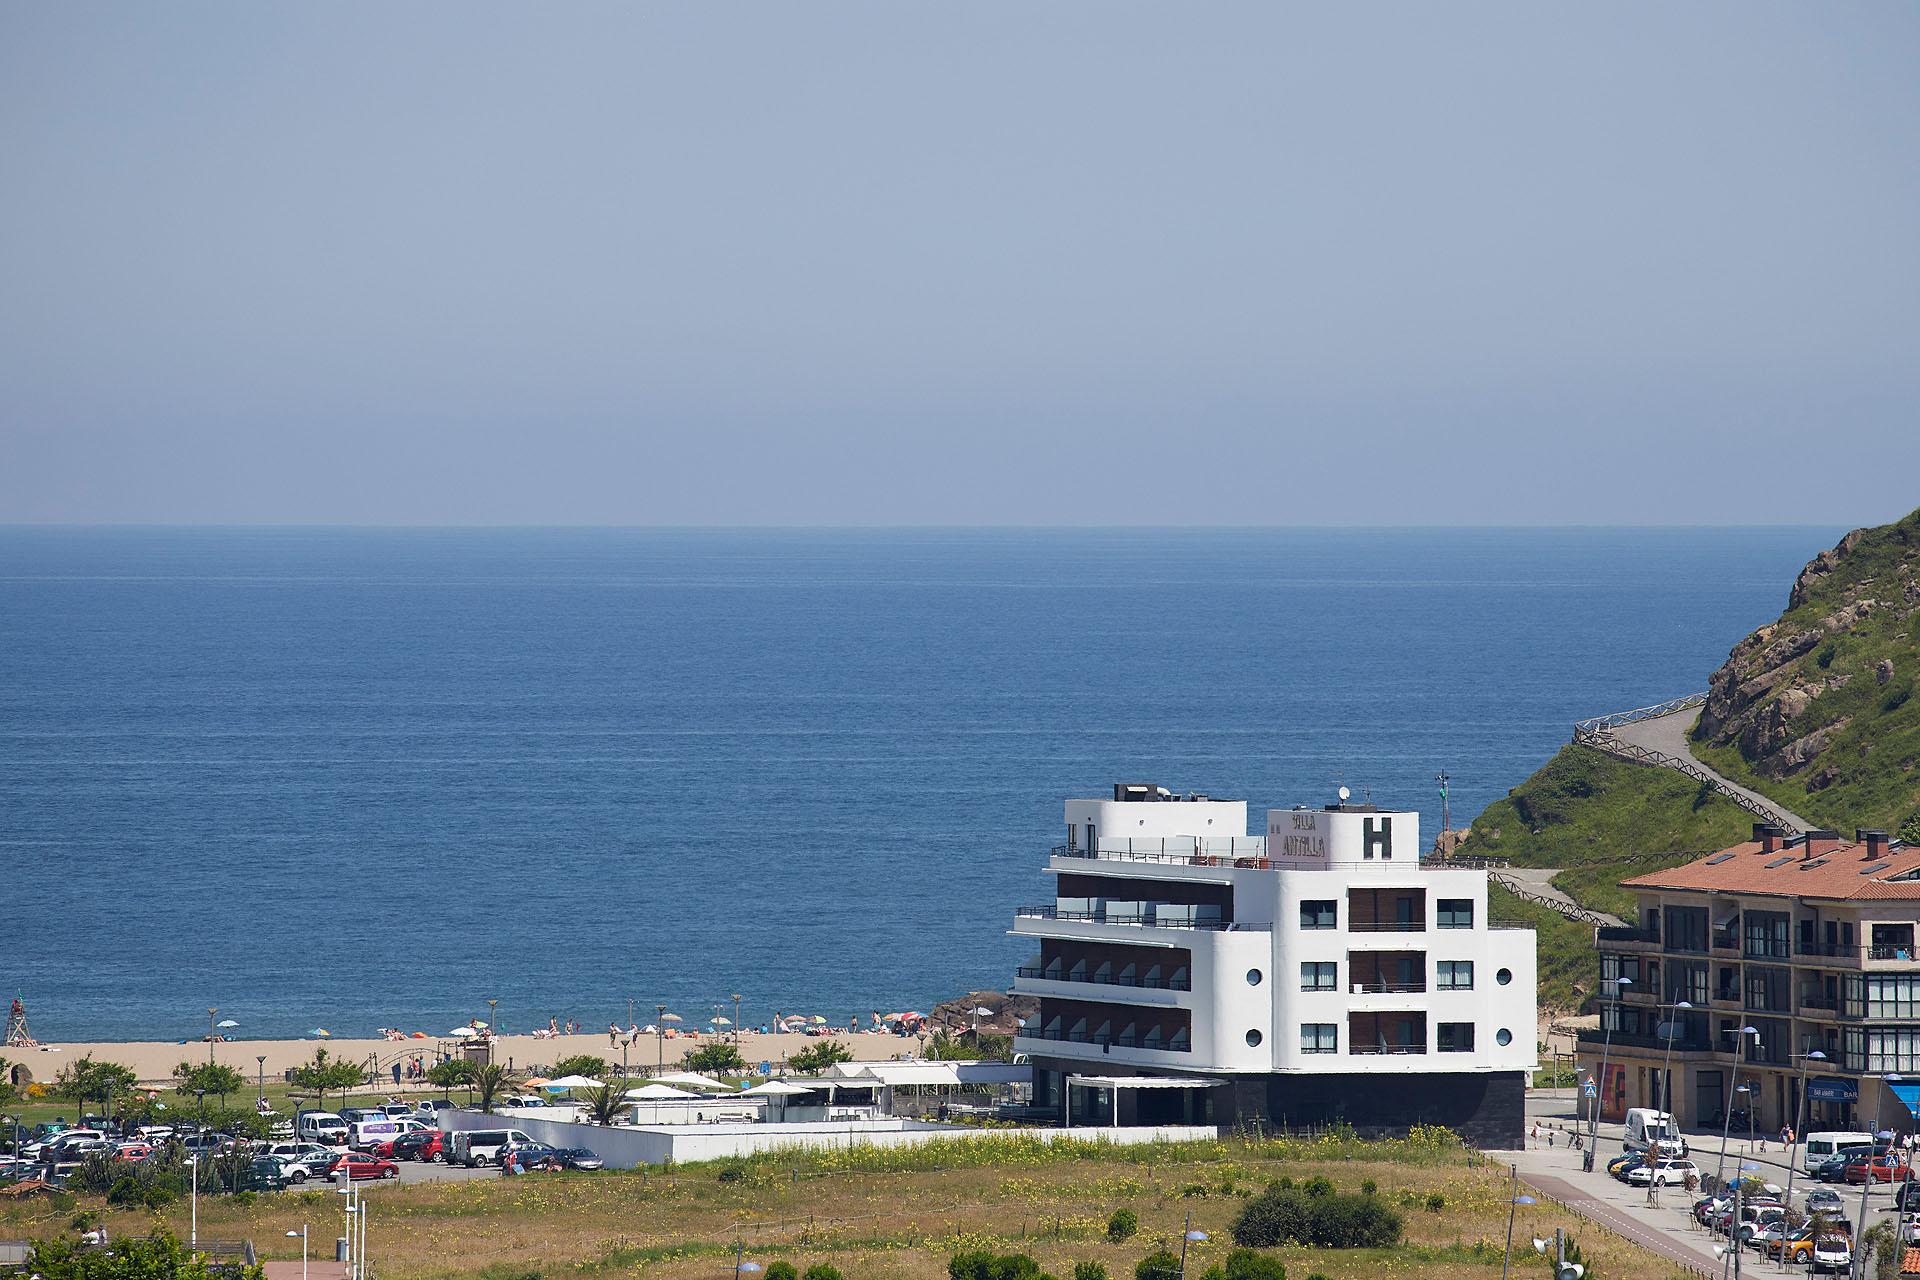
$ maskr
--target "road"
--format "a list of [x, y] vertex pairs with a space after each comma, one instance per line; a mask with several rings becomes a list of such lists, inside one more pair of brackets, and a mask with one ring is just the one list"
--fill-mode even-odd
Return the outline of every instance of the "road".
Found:
[[1658, 717], [1615, 726], [1609, 732], [1621, 742], [1648, 750], [1687, 760], [1770, 813], [1775, 821], [1801, 831], [1814, 829], [1817, 825], [1785, 809], [1774, 800], [1728, 779], [1693, 754], [1689, 734], [1698, 716], [1698, 709], [1690, 707]]

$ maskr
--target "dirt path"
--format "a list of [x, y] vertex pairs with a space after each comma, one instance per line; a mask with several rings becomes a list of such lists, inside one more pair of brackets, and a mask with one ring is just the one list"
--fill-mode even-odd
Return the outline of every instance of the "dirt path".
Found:
[[1614, 726], [1609, 732], [1621, 742], [1653, 752], [1686, 760], [1750, 801], [1756, 807], [1769, 812], [1773, 820], [1798, 831], [1813, 830], [1817, 825], [1787, 810], [1772, 799], [1728, 779], [1693, 754], [1689, 735], [1698, 715], [1697, 708], [1686, 708], [1662, 716]]

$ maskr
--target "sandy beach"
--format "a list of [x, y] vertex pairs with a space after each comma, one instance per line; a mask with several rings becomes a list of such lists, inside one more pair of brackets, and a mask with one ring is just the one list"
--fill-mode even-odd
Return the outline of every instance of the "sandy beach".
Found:
[[[213, 1044], [213, 1060], [241, 1071], [251, 1081], [263, 1072], [269, 1081], [278, 1080], [287, 1069], [309, 1061], [324, 1044], [330, 1057], [363, 1062], [371, 1058], [383, 1073], [394, 1059], [422, 1053], [430, 1066], [442, 1052], [458, 1052], [459, 1041], [448, 1039], [304, 1039], [292, 1040], [234, 1040]], [[130, 1067], [143, 1083], [170, 1084], [174, 1066], [182, 1061], [204, 1062], [209, 1046], [200, 1040], [183, 1042], [101, 1042], [54, 1044], [0, 1051], [10, 1062], [27, 1067], [34, 1081], [50, 1081], [61, 1067], [86, 1055]], [[860, 1061], [885, 1061], [913, 1056], [922, 1046], [919, 1037], [843, 1032], [833, 1036], [745, 1033], [739, 1037], [742, 1055], [754, 1066], [766, 1061], [778, 1066], [788, 1054], [830, 1038], [846, 1045]], [[506, 1034], [495, 1041], [496, 1060], [522, 1073], [577, 1054], [591, 1054], [617, 1064], [623, 1060], [619, 1043], [610, 1046], [605, 1031], [547, 1038]], [[643, 1033], [627, 1052], [626, 1061], [634, 1072], [655, 1066], [663, 1052], [666, 1067], [671, 1070], [686, 1052], [717, 1037], [683, 1034], [660, 1041]]]

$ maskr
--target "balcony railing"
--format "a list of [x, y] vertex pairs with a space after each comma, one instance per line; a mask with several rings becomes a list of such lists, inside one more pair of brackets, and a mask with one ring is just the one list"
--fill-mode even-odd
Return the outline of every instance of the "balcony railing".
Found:
[[1422, 993], [1427, 991], [1427, 984], [1423, 981], [1406, 982], [1386, 981], [1356, 981], [1351, 984], [1353, 994], [1399, 994]]
[[1184, 1053], [1191, 1052], [1188, 1044], [1174, 1045], [1169, 1042], [1146, 1044], [1143, 1037], [1125, 1035], [1100, 1037], [1084, 1032], [1072, 1032], [1068, 1030], [1027, 1028], [1017, 1032], [1018, 1038], [1025, 1038], [1064, 1043], [1098, 1045], [1104, 1049], [1109, 1047], [1138, 1048], [1161, 1052]]
[[1744, 953], [1745, 958], [1758, 960], [1791, 958], [1791, 946], [1785, 939], [1771, 939], [1748, 945]]
[[1133, 915], [1100, 914], [1089, 912], [1063, 911], [1052, 905], [1032, 905], [1016, 908], [1015, 918], [1043, 919], [1072, 922], [1223, 931], [1271, 932], [1272, 924], [1254, 924], [1213, 919], [1163, 919]]
[[1804, 939], [1796, 942], [1795, 949], [1797, 954], [1807, 956], [1847, 958], [1858, 961], [1860, 950], [1859, 944], [1826, 943]]
[[1038, 967], [1022, 966], [1015, 971], [1019, 977], [1065, 982], [1109, 985], [1130, 988], [1191, 991], [1191, 984], [1188, 978], [1151, 978], [1134, 975], [1105, 975], [1083, 974], [1076, 976], [1059, 970], [1051, 971]]
[[1098, 849], [1060, 845], [1049, 849], [1051, 857], [1123, 862], [1237, 868], [1268, 869], [1272, 864], [1267, 858], [1265, 837], [1211, 838], [1177, 840], [1103, 841]]
[[1350, 1046], [1348, 1051], [1351, 1056], [1373, 1056], [1424, 1055], [1429, 1051], [1424, 1043], [1412, 1044], [1393, 1044], [1383, 1045], [1376, 1042], [1372, 1044], [1355, 1044]]
[[1910, 960], [1915, 958], [1916, 950], [1913, 944], [1908, 943], [1900, 944], [1878, 944], [1870, 946], [1867, 950], [1867, 958], [1871, 960]]
[[1660, 940], [1658, 934], [1636, 926], [1600, 926], [1597, 931], [1598, 941], [1604, 943], [1628, 944], [1633, 943], [1648, 943], [1657, 944]]
[[1424, 921], [1385, 921], [1363, 922], [1350, 920], [1348, 928], [1350, 933], [1384, 932], [1388, 933], [1425, 932], [1427, 927]]

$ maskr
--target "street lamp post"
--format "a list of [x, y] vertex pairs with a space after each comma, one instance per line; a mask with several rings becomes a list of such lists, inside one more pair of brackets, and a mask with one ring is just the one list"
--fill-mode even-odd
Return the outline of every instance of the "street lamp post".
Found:
[[[1827, 1062], [1827, 1055], [1818, 1050], [1813, 1050], [1797, 1056], [1801, 1062], [1799, 1088], [1793, 1125], [1793, 1141], [1787, 1145], [1788, 1175], [1785, 1204], [1789, 1212], [1792, 1208], [1793, 1186], [1798, 1163], [1795, 1153], [1803, 1140], [1802, 1133], [1806, 1104], [1806, 1094], [1808, 1071], [1814, 1061]], [[1785, 1270], [1787, 1265], [1784, 1228], [1780, 1257], [1780, 1269]]]
[[290, 1230], [285, 1233], [288, 1238], [299, 1238], [302, 1245], [302, 1280], [308, 1280], [308, 1251], [309, 1225], [304, 1223], [302, 1227], [298, 1232]]
[[256, 1055], [257, 1065], [257, 1088], [259, 1100], [264, 1100], [264, 1068], [265, 1054]]
[[188, 1156], [187, 1163], [190, 1173], [190, 1249], [197, 1249], [197, 1198], [199, 1153]]
[[743, 998], [741, 993], [732, 993], [731, 998], [735, 1006], [734, 1025], [734, 1040], [737, 1047], [741, 1042], [741, 1009]]
[[[1741, 1059], [1746, 1056], [1742, 1051], [1750, 1038], [1757, 1042], [1758, 1030], [1748, 1024], [1730, 1033], [1739, 1037], [1733, 1051], [1736, 1058], [1734, 1075], [1736, 1083], [1731, 1093], [1752, 1092], [1748, 1086], [1737, 1084], [1740, 1066], [1747, 1065]], [[1723, 1180], [1732, 1108], [1732, 1095], [1730, 1094], [1723, 1108], [1723, 1131], [1720, 1158], [1716, 1168], [1716, 1182]]]
[[209, 1020], [209, 1032], [207, 1040], [208, 1046], [208, 1062], [211, 1066], [214, 1061], [214, 1039], [216, 1034], [214, 1020], [218, 1012], [217, 1007], [209, 1007], [207, 1011]]
[[[1864, 1075], [1863, 1079], [1879, 1079], [1884, 1087], [1875, 1102], [1875, 1116], [1872, 1128], [1874, 1144], [1870, 1150], [1862, 1181], [1860, 1205], [1855, 1234], [1855, 1257], [1852, 1273], [1861, 1280], [1865, 1280], [1866, 1264], [1865, 1238], [1867, 1234], [1866, 1218], [1868, 1193], [1874, 1181], [1873, 1161], [1877, 1152], [1884, 1097], [1892, 1086], [1902, 1081], [1902, 1077], [1895, 1073], [1888, 1073], [1877, 1077]], [[1891, 1149], [1887, 1158], [1892, 1159]]]
[[[1661, 1108], [1665, 1111], [1667, 1118], [1664, 1128], [1669, 1138], [1676, 1140], [1673, 1145], [1677, 1149], [1678, 1129], [1677, 1112], [1672, 1104], [1670, 1067], [1674, 1041], [1679, 1037], [1680, 1023], [1677, 1017], [1666, 1025], [1667, 1031], [1663, 1038], [1667, 1041], [1663, 1065], [1658, 1081]], [[1656, 1203], [1660, 1203], [1660, 1193], [1664, 1185], [1660, 1179], [1649, 1177], [1649, 1198]], [[1676, 1015], [1683, 1010], [1690, 1010], [1694, 1007], [1690, 1002], [1683, 1000], [1663, 1007], [1672, 1010]], [[1657, 1172], [1658, 1164], [1656, 1160], [1652, 1170]]]
[[499, 1002], [498, 998], [487, 999], [489, 1010], [489, 1017], [488, 1032], [490, 1037], [498, 1036], [500, 1032], [497, 1020], [497, 1006]]
[[1186, 1220], [1186, 1224], [1183, 1234], [1182, 1247], [1176, 1280], [1184, 1280], [1185, 1264], [1189, 1242], [1205, 1242], [1210, 1238], [1204, 1231], [1196, 1230], [1191, 1227], [1191, 1214], [1189, 1213]]
[[[1507, 1229], [1506, 1244], [1503, 1259], [1502, 1280], [1508, 1280], [1511, 1258], [1512, 1236], [1517, 1207], [1521, 1205], [1532, 1205], [1536, 1203], [1535, 1197], [1528, 1196], [1510, 1195], [1509, 1223]], [[1517, 1189], [1517, 1166], [1512, 1169], [1510, 1181], [1510, 1191]]]
[[[1602, 1013], [1602, 1020], [1604, 1025], [1603, 1051], [1596, 1082], [1596, 1091], [1590, 1116], [1589, 1139], [1582, 1161], [1583, 1171], [1592, 1171], [1595, 1163], [1595, 1150], [1598, 1139], [1598, 1119], [1606, 1085], [1606, 1074], [1610, 1052], [1611, 1025]], [[1614, 998], [1615, 1020], [1618, 1020], [1621, 989], [1634, 983], [1632, 978], [1621, 976], [1612, 980], [1615, 987]]]
[[657, 1061], [656, 1075], [662, 1074], [664, 1070], [664, 1043], [665, 1017], [667, 1006], [663, 1003], [658, 1003], [656, 1007], [656, 1033], [658, 1054]]

